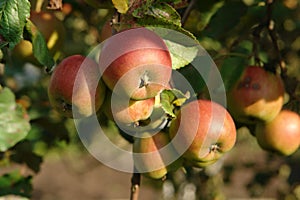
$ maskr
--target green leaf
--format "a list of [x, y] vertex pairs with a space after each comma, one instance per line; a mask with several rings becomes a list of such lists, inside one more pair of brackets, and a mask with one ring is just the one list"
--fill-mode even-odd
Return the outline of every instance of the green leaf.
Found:
[[171, 55], [172, 63], [172, 68], [175, 70], [183, 67], [192, 62], [199, 52], [199, 42], [195, 38], [185, 34], [181, 32], [178, 32], [173, 29], [167, 29], [166, 27], [160, 28], [158, 28], [154, 26], [150, 27], [146, 27], [151, 30], [152, 30], [163, 39], [164, 39], [165, 44], [166, 44]]
[[175, 89], [170, 89], [172, 90], [163, 90], [160, 95], [160, 101], [162, 109], [166, 112], [165, 113], [174, 118], [176, 117], [174, 110], [177, 106], [178, 107], [182, 106], [189, 97], [190, 97], [189, 94], [190, 93], [184, 94], [179, 90]]
[[136, 23], [142, 26], [147, 27], [160, 27], [168, 29], [173, 29], [171, 30], [177, 31], [184, 34], [194, 40], [196, 40], [196, 37], [190, 32], [178, 25], [177, 25], [171, 21], [169, 21], [163, 18], [156, 18], [152, 16], [144, 16], [146, 17], [136, 19]]
[[0, 42], [0, 49], [1, 49], [9, 44], [9, 42], [5, 42], [7, 41], [3, 42]]
[[213, 38], [220, 38], [224, 37], [228, 34], [229, 34], [232, 29], [240, 22], [241, 17], [245, 15], [247, 12], [247, 7], [243, 2], [239, 1], [228, 1], [212, 16], [210, 21], [208, 25], [204, 31], [203, 30], [203, 34]]
[[129, 7], [129, 3], [128, 0], [112, 0], [112, 2], [115, 8], [116, 8], [119, 13], [124, 14], [128, 11]]
[[43, 160], [42, 157], [34, 153], [33, 148], [33, 143], [27, 140], [25, 140], [23, 141], [18, 143], [13, 149], [14, 153], [11, 157], [11, 160], [17, 163], [24, 164], [24, 163], [31, 169], [35, 172], [39, 172], [40, 168], [40, 166]]
[[32, 186], [31, 182], [32, 178], [31, 176], [25, 176], [27, 177], [22, 176], [20, 172], [18, 171], [12, 171], [12, 172], [5, 174], [0, 177], [0, 196], [12, 194], [17, 195], [28, 197], [29, 197], [32, 191]]
[[170, 52], [172, 60], [172, 68], [175, 69], [175, 70], [185, 66], [191, 62], [197, 55], [198, 51], [198, 47], [196, 46], [185, 46], [181, 44], [179, 44], [173, 41], [165, 40], [165, 42]]
[[49, 68], [51, 68], [53, 67], [55, 63], [53, 58], [51, 55], [44, 37], [42, 34], [34, 24], [29, 20], [28, 21], [26, 25], [26, 30], [29, 34], [30, 39], [32, 43], [33, 49], [33, 54], [36, 59], [43, 65]]
[[243, 48], [240, 48], [235, 51], [236, 52], [232, 52], [233, 54], [235, 53], [238, 55], [240, 54], [241, 56], [230, 56], [225, 59], [222, 64], [220, 71], [222, 78], [223, 79], [226, 91], [228, 91], [231, 89], [242, 74], [245, 68], [247, 67], [248, 63], [249, 60], [246, 58], [249, 54], [249, 53], [248, 49]]
[[203, 1], [200, 3], [195, 6], [197, 6], [198, 16], [198, 17], [194, 19], [190, 19], [192, 22], [193, 23], [188, 25], [193, 26], [195, 26], [195, 21], [193, 20], [202, 19], [198, 22], [196, 22], [197, 24], [197, 29], [198, 31], [202, 31], [207, 25], [210, 21], [213, 15], [223, 6], [224, 2], [225, 1], [214, 0], [210, 0], [212, 1]]
[[27, 0], [1, 0], [0, 3], [0, 35], [2, 35], [9, 44], [9, 49], [13, 49], [15, 45], [19, 43], [23, 37], [23, 30], [26, 23], [27, 18], [30, 16], [30, 2]]
[[148, 4], [147, 3], [140, 7], [139, 7], [133, 11], [132, 15], [137, 18], [142, 18], [146, 16], [146, 15], [154, 17], [156, 19], [161, 19], [165, 21], [167, 21], [175, 25], [180, 26], [181, 26], [181, 18], [179, 14], [173, 7], [166, 3], [162, 3]]
[[0, 91], [0, 151], [5, 151], [9, 148], [15, 145], [16, 143], [25, 138], [30, 129], [30, 125], [28, 121], [25, 116], [26, 116], [26, 114], [20, 105], [16, 104], [15, 99], [15, 97], [11, 90], [7, 89], [9, 88], [5, 88]]

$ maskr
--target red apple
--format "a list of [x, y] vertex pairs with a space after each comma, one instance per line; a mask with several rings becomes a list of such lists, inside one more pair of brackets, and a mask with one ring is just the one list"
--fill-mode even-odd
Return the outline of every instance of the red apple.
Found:
[[283, 83], [280, 77], [272, 73], [265, 70], [261, 67], [255, 66], [250, 66], [245, 69], [242, 75], [233, 88], [228, 94], [228, 109], [236, 121], [247, 123], [254, 123], [258, 121], [270, 121], [274, 119], [280, 111], [282, 107], [284, 99], [284, 92], [285, 92]]
[[107, 20], [104, 24], [101, 30], [100, 37], [100, 41], [102, 42], [112, 36], [113, 32], [113, 29], [111, 25], [111, 20]]
[[172, 139], [174, 147], [180, 153], [184, 153], [183, 156], [189, 163], [196, 167], [204, 167], [215, 162], [226, 152], [232, 149], [236, 141], [236, 128], [233, 119], [224, 107], [214, 102], [206, 100], [194, 100], [182, 106], [176, 118], [171, 123], [169, 133]]
[[162, 39], [152, 31], [145, 28], [133, 28], [135, 29], [130, 29], [117, 33], [104, 42], [99, 59], [99, 63], [100, 69], [103, 74], [103, 80], [110, 89], [120, 95], [125, 95], [136, 100], [151, 98], [155, 96], [164, 88], [168, 86], [172, 71], [172, 66], [170, 54], [167, 47]]
[[292, 111], [286, 110], [282, 110], [273, 120], [267, 123], [261, 123], [257, 124], [256, 128], [255, 133], [258, 143], [263, 149], [271, 151], [287, 156], [292, 154], [299, 148], [300, 142], [300, 116], [296, 113]]
[[[178, 169], [182, 164], [182, 160], [178, 158], [178, 154], [177, 154], [175, 149], [170, 145], [166, 147], [170, 141], [168, 134], [162, 131], [154, 134], [152, 137], [150, 133], [145, 133], [142, 138], [135, 138], [133, 145], [133, 152], [138, 154], [133, 155], [135, 166], [138, 171], [142, 173], [146, 176], [155, 179], [161, 179], [170, 171], [174, 171]], [[175, 162], [169, 162], [174, 158]], [[165, 148], [164, 150], [161, 148]]]
[[99, 79], [100, 73], [98, 68], [98, 64], [93, 60], [84, 56], [80, 55], [73, 55], [66, 58], [59, 63], [55, 68], [51, 77], [48, 88], [48, 92], [49, 100], [51, 104], [58, 112], [67, 117], [74, 117], [76, 118], [87, 117], [98, 111], [104, 100], [106, 87], [105, 86], [101, 79]]

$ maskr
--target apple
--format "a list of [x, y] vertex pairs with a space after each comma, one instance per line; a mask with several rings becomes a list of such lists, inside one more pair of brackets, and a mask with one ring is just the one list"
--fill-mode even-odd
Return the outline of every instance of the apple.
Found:
[[107, 93], [103, 108], [103, 111], [106, 116], [111, 120], [121, 124], [128, 125], [138, 125], [139, 121], [148, 119], [152, 113], [155, 101], [155, 99], [151, 98], [143, 100], [134, 100], [127, 98], [122, 98], [122, 96], [118, 96], [117, 94], [113, 94], [111, 91], [107, 92]]
[[[30, 15], [30, 19], [38, 29], [43, 35], [47, 44], [48, 49], [49, 49], [51, 54], [54, 56], [55, 53], [62, 49], [65, 37], [65, 29], [63, 24], [53, 13], [47, 12], [42, 12], [44, 11], [39, 12], [31, 11]], [[40, 65], [40, 63], [34, 58], [32, 50], [32, 44], [30, 41], [26, 40], [21, 40], [21, 42], [15, 46], [15, 47], [12, 52], [12, 53], [16, 58], [21, 60], [25, 62], [30, 62], [36, 65]]]
[[265, 123], [260, 123], [256, 125], [255, 134], [259, 145], [265, 150], [272, 151], [282, 155], [288, 156], [292, 154], [299, 148], [300, 142], [300, 116], [295, 112], [288, 110], [282, 110], [272, 121]]
[[273, 120], [277, 116], [281, 109], [284, 102], [284, 92], [285, 92], [283, 83], [280, 77], [272, 73], [265, 70], [261, 67], [257, 66], [248, 66], [245, 70], [240, 78], [234, 86], [232, 90], [227, 94], [228, 100], [228, 110], [232, 115], [235, 120], [241, 122], [251, 124], [261, 121], [267, 122]]
[[[178, 169], [178, 168], [182, 166], [182, 160], [179, 158], [174, 158], [179, 156], [176, 151], [170, 144], [167, 148], [166, 145], [170, 143], [170, 138], [166, 132], [161, 131], [152, 135], [149, 133], [143, 133], [143, 137], [135, 138], [133, 145], [133, 152], [138, 154], [134, 154], [134, 163], [137, 170], [147, 177], [155, 179], [160, 179], [164, 178], [166, 174], [170, 171], [174, 171]], [[168, 164], [165, 162], [169, 162], [173, 157], [175, 161]]]
[[167, 47], [162, 39], [152, 31], [142, 27], [140, 28], [136, 28], [125, 30], [114, 35], [106, 40], [103, 45], [99, 58], [99, 65], [103, 79], [109, 89], [121, 95], [127, 96], [136, 100], [140, 100], [154, 97], [164, 88], [168, 87], [172, 72], [172, 66], [171, 57]]
[[51, 76], [48, 88], [48, 93], [50, 104], [61, 114], [66, 117], [73, 118], [77, 118], [86, 117], [90, 116], [100, 109], [105, 97], [106, 86], [100, 78], [99, 80], [100, 74], [98, 67], [98, 64], [93, 60], [87, 57], [80, 55], [72, 55], [64, 59], [55, 67], [53, 72]]
[[199, 99], [191, 101], [183, 105], [179, 111], [176, 118], [171, 121], [169, 132], [170, 136], [172, 139], [175, 148], [180, 154], [182, 151], [184, 159], [193, 166], [198, 167], [205, 167], [215, 162], [226, 152], [232, 149], [236, 141], [236, 128], [233, 120], [231, 116], [225, 108], [219, 104], [208, 100]]
[[111, 25], [111, 20], [107, 20], [104, 24], [101, 30], [100, 37], [100, 41], [102, 42], [107, 39], [113, 35], [113, 29]]

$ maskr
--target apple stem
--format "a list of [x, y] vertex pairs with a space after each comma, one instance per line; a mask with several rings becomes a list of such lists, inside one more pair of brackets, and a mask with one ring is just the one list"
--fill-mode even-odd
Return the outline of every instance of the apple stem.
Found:
[[194, 5], [196, 4], [196, 0], [192, 0], [189, 4], [185, 11], [184, 12], [182, 17], [181, 20], [182, 27], [183, 27], [192, 10], [193, 10]]
[[138, 200], [139, 192], [140, 187], [141, 177], [140, 173], [136, 173], [136, 169], [135, 168], [131, 179], [131, 185], [130, 200]]

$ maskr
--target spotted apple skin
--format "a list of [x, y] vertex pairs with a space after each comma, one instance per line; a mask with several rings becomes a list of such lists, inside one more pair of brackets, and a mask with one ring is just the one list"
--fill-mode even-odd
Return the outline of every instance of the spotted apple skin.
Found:
[[249, 124], [254, 124], [261, 121], [265, 122], [270, 121], [276, 117], [282, 108], [284, 100], [284, 93], [285, 91], [283, 83], [280, 77], [272, 73], [267, 71], [261, 67], [257, 66], [248, 66], [244, 72], [231, 91], [227, 94], [228, 109], [236, 121]]

